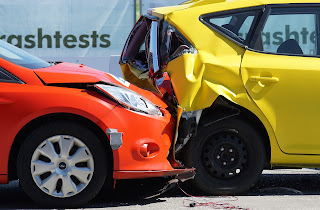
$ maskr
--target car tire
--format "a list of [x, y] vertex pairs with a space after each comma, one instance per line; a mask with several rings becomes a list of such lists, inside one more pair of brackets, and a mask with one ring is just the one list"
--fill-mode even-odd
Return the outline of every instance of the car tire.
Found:
[[42, 125], [29, 134], [22, 145], [19, 152], [17, 163], [17, 168], [18, 174], [22, 188], [31, 199], [42, 206], [53, 208], [68, 208], [82, 205], [94, 198], [103, 185], [109, 170], [112, 169], [108, 166], [106, 151], [105, 147], [94, 133], [86, 127], [80, 124], [73, 122], [56, 121]]
[[261, 137], [257, 130], [247, 123], [242, 120], [235, 118], [230, 118], [210, 125], [206, 127], [199, 127], [197, 135], [189, 141], [183, 153], [186, 166], [196, 168], [196, 175], [194, 179], [186, 182], [185, 189], [193, 193], [197, 192], [214, 195], [232, 195], [241, 193], [247, 190], [253, 186], [259, 178], [264, 167], [265, 153], [263, 142]]

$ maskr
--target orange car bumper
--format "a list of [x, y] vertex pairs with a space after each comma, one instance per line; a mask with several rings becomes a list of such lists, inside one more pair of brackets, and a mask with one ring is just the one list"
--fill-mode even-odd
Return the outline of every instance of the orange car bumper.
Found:
[[103, 125], [100, 125], [104, 130], [109, 129], [116, 129], [117, 131], [122, 133], [122, 144], [120, 148], [113, 150], [113, 159], [114, 163], [113, 167], [114, 173], [114, 179], [131, 179], [155, 177], [167, 176], [171, 176], [186, 172], [189, 170], [181, 169], [174, 169], [168, 160], [168, 156], [170, 151], [171, 145], [173, 138], [175, 126], [175, 121], [167, 110], [162, 110], [164, 116], [155, 116], [131, 111], [121, 107], [117, 106], [102, 120]]
[[7, 175], [0, 175], [0, 184], [7, 184], [8, 183], [8, 179]]
[[193, 169], [176, 169], [170, 170], [150, 171], [114, 171], [113, 174], [114, 179], [139, 179], [155, 177], [159, 177], [172, 176], [184, 174], [190, 174], [190, 178], [194, 176], [194, 173], [193, 173], [195, 169], [191, 168]]

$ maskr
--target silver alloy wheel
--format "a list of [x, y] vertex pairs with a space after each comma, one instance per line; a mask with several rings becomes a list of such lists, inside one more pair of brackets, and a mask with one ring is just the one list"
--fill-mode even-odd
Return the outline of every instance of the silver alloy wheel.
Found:
[[44, 140], [36, 149], [33, 154], [31, 161], [31, 173], [34, 181], [39, 188], [48, 195], [61, 198], [73, 196], [81, 192], [89, 184], [94, 172], [94, 162], [93, 157], [89, 149], [82, 141], [75, 137], [67, 135], [57, 135]]

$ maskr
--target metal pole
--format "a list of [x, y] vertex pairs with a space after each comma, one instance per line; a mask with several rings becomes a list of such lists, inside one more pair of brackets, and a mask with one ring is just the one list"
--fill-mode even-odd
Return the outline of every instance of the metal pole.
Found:
[[137, 4], [136, 6], [137, 2], [136, 0], [132, 0], [134, 1], [134, 14], [133, 12], [134, 17], [133, 19], [134, 21], [133, 27], [134, 26], [137, 20], [136, 14]]
[[139, 0], [140, 4], [140, 10], [139, 13], [140, 11], [139, 18], [142, 14], [142, 0]]

